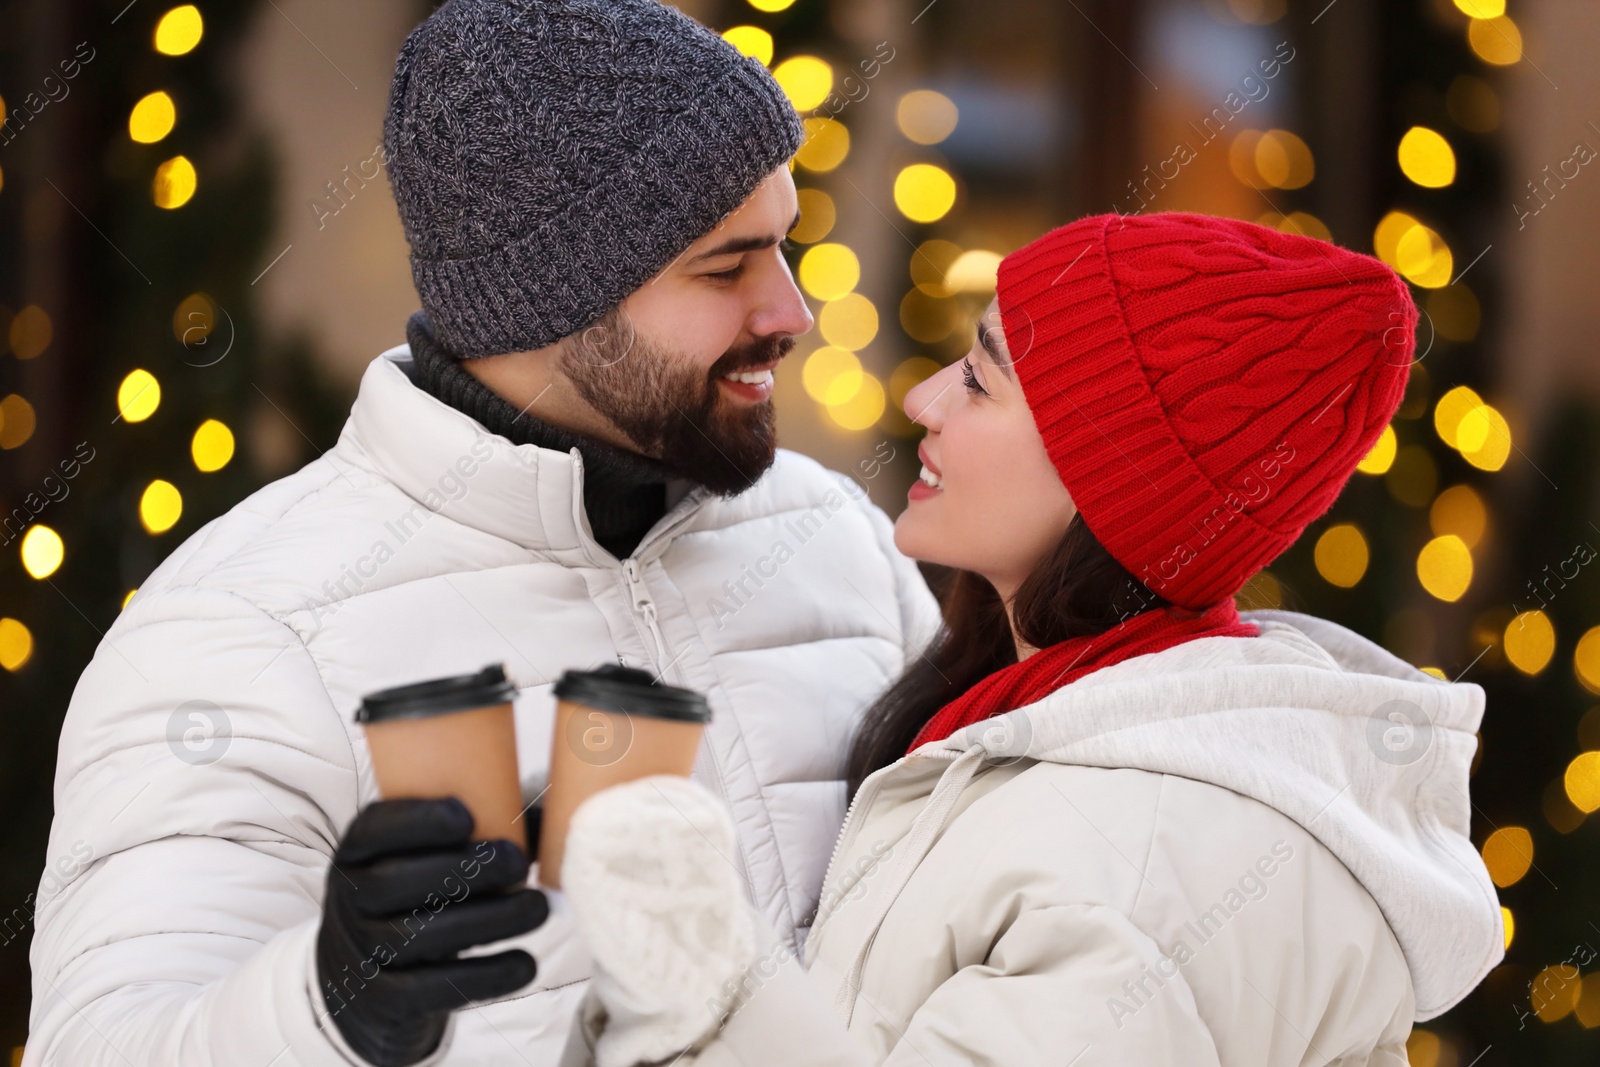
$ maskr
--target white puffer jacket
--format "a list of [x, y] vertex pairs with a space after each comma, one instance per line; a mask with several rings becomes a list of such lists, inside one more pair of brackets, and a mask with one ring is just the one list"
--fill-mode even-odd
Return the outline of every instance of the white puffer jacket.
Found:
[[[893, 548], [891, 524], [856, 481], [785, 450], [757, 485], [729, 501], [692, 489], [620, 564], [594, 542], [582, 507], [582, 456], [510, 443], [415, 387], [408, 377], [409, 349], [399, 345], [371, 363], [336, 448], [197, 531], [152, 574], [106, 636], [77, 686], [62, 730], [54, 794], [56, 810], [32, 943], [33, 999], [24, 1067], [343, 1067], [359, 1063], [326, 1017], [312, 955], [329, 859], [345, 827], [377, 793], [361, 728], [351, 718], [364, 692], [503, 662], [520, 690], [515, 707], [525, 797], [535, 797], [545, 780], [555, 681], [564, 670], [621, 661], [707, 693], [714, 712], [695, 776], [728, 805], [738, 827], [738, 871], [755, 906], [787, 938], [816, 905], [826, 860], [844, 812], [842, 759], [856, 716], [934, 635], [938, 609], [914, 565]], [[559, 915], [539, 930], [480, 950], [529, 947], [540, 963], [536, 983], [512, 997], [454, 1013], [441, 1049], [423, 1063], [481, 1067], [554, 1062], [589, 972], [586, 952]]]
[[[781, 942], [757, 959], [720, 1034], [679, 1067], [939, 1067], [975, 1064], [1032, 1067], [1404, 1065], [1411, 1023], [1438, 1015], [1462, 999], [1504, 955], [1496, 891], [1469, 837], [1468, 773], [1484, 703], [1481, 687], [1434, 680], [1338, 625], [1290, 612], [1249, 612], [1261, 637], [1198, 639], [1097, 671], [1031, 705], [927, 745], [866, 779], [854, 801], [826, 881], [822, 908], [804, 948], [805, 971]], [[606, 1015], [592, 988], [563, 1065], [592, 1064]]]

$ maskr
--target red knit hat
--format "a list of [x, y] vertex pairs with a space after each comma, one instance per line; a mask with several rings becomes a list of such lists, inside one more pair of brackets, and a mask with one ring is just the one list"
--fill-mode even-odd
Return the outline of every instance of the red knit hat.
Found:
[[1188, 213], [1155, 213], [1147, 216], [1093, 215], [1055, 230], [1004, 258], [998, 270], [998, 301], [1005, 335], [1024, 393], [1054, 464], [1089, 529], [1112, 556], [1157, 594], [1178, 605], [1201, 610], [1231, 595], [1294, 542], [1307, 525], [1327, 511], [1401, 402], [1414, 352], [1417, 311], [1406, 284], [1381, 261], [1328, 243], [1242, 221]]

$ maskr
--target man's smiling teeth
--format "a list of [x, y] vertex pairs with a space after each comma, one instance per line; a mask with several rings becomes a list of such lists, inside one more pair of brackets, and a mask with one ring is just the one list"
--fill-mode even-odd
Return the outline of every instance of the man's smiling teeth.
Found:
[[726, 379], [746, 384], [763, 384], [772, 380], [772, 373], [771, 369], [752, 372], [733, 372], [723, 375]]
[[922, 465], [919, 477], [922, 482], [934, 488], [942, 488], [942, 476], [933, 473], [926, 465]]

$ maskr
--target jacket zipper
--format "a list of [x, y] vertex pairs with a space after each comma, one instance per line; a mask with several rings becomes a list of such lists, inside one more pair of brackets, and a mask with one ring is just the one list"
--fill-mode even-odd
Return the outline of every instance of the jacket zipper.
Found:
[[630, 557], [622, 561], [622, 569], [630, 589], [633, 611], [644, 616], [655, 647], [657, 669], [664, 671], [668, 660], [665, 640], [658, 623], [656, 608], [644, 584], [636, 557]]

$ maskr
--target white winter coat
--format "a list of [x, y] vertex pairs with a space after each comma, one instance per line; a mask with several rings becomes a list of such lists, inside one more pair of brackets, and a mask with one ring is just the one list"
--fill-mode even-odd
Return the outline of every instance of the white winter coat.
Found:
[[[1454, 1006], [1503, 956], [1501, 915], [1491, 880], [1469, 838], [1468, 772], [1484, 702], [1479, 686], [1436, 681], [1340, 626], [1299, 614], [1251, 611], [1261, 637], [1200, 639], [1099, 670], [1027, 707], [926, 745], [868, 778], [855, 798], [826, 879], [822, 908], [804, 947], [805, 971], [779, 943], [745, 977], [744, 996], [707, 1048], [678, 1060], [679, 1067], [832, 1067], [1226, 1065], [1403, 1065], [1410, 1026]], [[587, 1006], [565, 1063], [585, 1063], [604, 1017]]]
[[[816, 906], [826, 858], [845, 810], [841, 760], [857, 714], [934, 635], [938, 608], [913, 564], [893, 549], [891, 524], [856, 481], [785, 450], [755, 487], [728, 501], [696, 488], [680, 499], [621, 564], [594, 542], [583, 508], [581, 455], [512, 444], [411, 384], [409, 349], [400, 345], [370, 364], [336, 448], [299, 471], [264, 488], [194, 534], [152, 574], [110, 630], [76, 688], [61, 734], [49, 850], [31, 951], [34, 985], [25, 1067], [285, 1067], [359, 1064], [326, 1017], [312, 956], [329, 860], [343, 829], [377, 791], [355, 709], [366, 691], [504, 662], [520, 691], [515, 707], [524, 796], [536, 796], [545, 778], [553, 702], [549, 687], [564, 670], [620, 660], [707, 693], [714, 712], [695, 776], [729, 805], [738, 829], [737, 865], [753, 904], [785, 939]], [[481, 1067], [553, 1062], [588, 974], [588, 957], [558, 917], [533, 933], [486, 948], [529, 947], [539, 960], [537, 982], [509, 998], [454, 1013], [442, 1047], [424, 1063]]]

